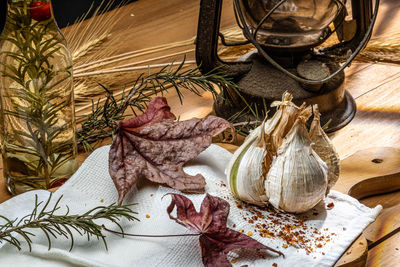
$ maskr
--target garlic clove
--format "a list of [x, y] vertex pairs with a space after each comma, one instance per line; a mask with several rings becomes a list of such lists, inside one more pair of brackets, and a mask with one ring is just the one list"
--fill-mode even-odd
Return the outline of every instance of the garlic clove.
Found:
[[301, 213], [310, 209], [323, 199], [327, 186], [327, 166], [312, 148], [310, 139], [305, 124], [308, 118], [311, 113], [311, 109], [305, 109], [298, 117], [292, 128], [287, 135], [278, 151], [278, 155], [274, 160], [268, 173], [265, 182], [265, 191], [267, 199], [275, 208], [294, 213]]
[[272, 147], [269, 149], [276, 155], [277, 152], [282, 143], [284, 138], [292, 127], [297, 118], [304, 106], [300, 107], [297, 106], [291, 101], [293, 98], [291, 94], [287, 92], [285, 92], [282, 97], [282, 101], [275, 101], [271, 104], [271, 108], [272, 107], [278, 106], [281, 113], [279, 117], [279, 122], [275, 125], [270, 133]]
[[328, 184], [326, 194], [326, 196], [329, 192], [330, 188], [332, 188], [338, 180], [340, 171], [340, 160], [339, 156], [329, 138], [321, 127], [320, 124], [320, 114], [318, 109], [318, 105], [314, 105], [313, 108], [314, 118], [311, 125], [309, 134], [312, 142], [313, 142], [312, 147], [313, 149], [328, 166]]
[[227, 167], [226, 172], [229, 187], [234, 195], [241, 200], [258, 205], [265, 205], [264, 180], [264, 161], [268, 151], [259, 145], [263, 143], [262, 136], [262, 132], [265, 124], [263, 124], [252, 131], [245, 140], [242, 146], [236, 150]]

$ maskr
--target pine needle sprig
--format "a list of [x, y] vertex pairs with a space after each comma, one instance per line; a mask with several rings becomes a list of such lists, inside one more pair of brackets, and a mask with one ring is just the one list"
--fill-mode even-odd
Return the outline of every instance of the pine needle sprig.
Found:
[[163, 95], [173, 88], [182, 103], [183, 103], [184, 94], [182, 89], [187, 90], [197, 95], [201, 96], [202, 92], [211, 92], [215, 97], [217, 93], [217, 89], [222, 90], [227, 86], [237, 89], [237, 85], [229, 78], [215, 70], [206, 74], [200, 72], [199, 67], [184, 69], [185, 61], [184, 59], [179, 66], [174, 69], [174, 64], [166, 66], [154, 73], [149, 69], [146, 78], [144, 73], [137, 78], [132, 87], [128, 90], [124, 90], [120, 98], [116, 99], [108, 87], [101, 85], [106, 92], [106, 100], [103, 105], [98, 101], [92, 103], [91, 113], [84, 115], [85, 119], [77, 132], [78, 145], [88, 151], [92, 150], [92, 144], [97, 142], [112, 135], [112, 128], [117, 126], [126, 116], [125, 112], [129, 108], [134, 115], [145, 110], [153, 95]]
[[19, 219], [11, 220], [0, 214], [0, 218], [6, 223], [0, 225], [0, 243], [6, 242], [14, 246], [20, 251], [22, 248], [22, 243], [17, 237], [19, 236], [26, 241], [30, 251], [32, 250], [32, 238], [36, 235], [30, 230], [35, 229], [40, 229], [46, 237], [48, 242], [48, 248], [50, 251], [53, 238], [64, 237], [71, 240], [70, 252], [73, 248], [74, 244], [74, 232], [81, 236], [87, 235], [88, 242], [93, 236], [103, 241], [106, 249], [108, 249], [105, 237], [102, 232], [102, 224], [99, 224], [94, 220], [101, 219], [107, 220], [117, 225], [123, 233], [123, 229], [119, 222], [124, 218], [130, 221], [139, 220], [133, 215], [138, 214], [130, 209], [131, 206], [136, 204], [118, 206], [114, 204], [107, 206], [98, 206], [80, 215], [71, 215], [68, 206], [66, 206], [67, 211], [61, 215], [55, 214], [61, 208], [59, 204], [63, 196], [58, 199], [52, 207], [49, 207], [52, 196], [51, 194], [46, 202], [38, 202], [38, 198], [36, 194], [34, 208], [31, 213]]

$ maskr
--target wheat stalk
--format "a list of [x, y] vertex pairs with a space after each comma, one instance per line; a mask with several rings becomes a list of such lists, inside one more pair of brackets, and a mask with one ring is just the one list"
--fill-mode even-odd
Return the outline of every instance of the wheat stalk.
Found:
[[89, 41], [85, 43], [72, 53], [72, 56], [74, 61], [78, 61], [93, 50], [101, 46], [101, 44], [107, 40], [110, 36], [110, 34], [106, 33], [103, 34], [95, 39], [89, 40]]
[[118, 62], [124, 61], [146, 55], [153, 54], [157, 52], [162, 52], [169, 49], [187, 46], [193, 44], [192, 39], [184, 41], [178, 42], [156, 46], [139, 50], [133, 51], [128, 52], [113, 56], [97, 60], [84, 64], [76, 66], [74, 69], [77, 73], [87, 71], [91, 69], [96, 69], [107, 65], [114, 64]]
[[[95, 12], [94, 17], [88, 21], [83, 21], [84, 17], [75, 25], [69, 27], [66, 31], [66, 37], [69, 42], [76, 62], [74, 72], [76, 84], [75, 94], [80, 111], [90, 105], [84, 103], [92, 97], [104, 92], [102, 87], [98, 83], [112, 85], [113, 88], [117, 88], [124, 84], [130, 84], [140, 75], [141, 71], [147, 69], [149, 63], [151, 68], [160, 68], [173, 62], [164, 63], [167, 58], [173, 60], [182, 55], [191, 54], [194, 50], [194, 37], [181, 41], [118, 54], [113, 51], [113, 41], [111, 32], [122, 16], [122, 10], [118, 9], [103, 15], [99, 7]], [[394, 33], [389, 35], [373, 37], [367, 46], [355, 60], [364, 62], [383, 62], [400, 63], [400, 33]], [[218, 52], [222, 60], [235, 60], [244, 54], [254, 49], [253, 45], [249, 44], [236, 47], [225, 47], [220, 44]], [[241, 28], [235, 26], [221, 31], [227, 42], [245, 41]], [[333, 36], [323, 45], [330, 45], [338, 40]], [[107, 3], [103, 0], [102, 5], [106, 7], [111, 5], [112, 1]], [[184, 63], [191, 66], [195, 61], [191, 60]], [[161, 55], [149, 58], [148, 56], [156, 53]], [[174, 48], [174, 53], [168, 52]]]
[[[116, 42], [110, 36], [111, 32], [116, 24], [123, 18], [122, 14], [124, 10], [120, 8], [110, 11], [112, 5], [115, 1], [113, 0], [109, 1], [103, 0], [95, 10], [91, 19], [85, 20], [93, 8], [93, 4], [85, 15], [77, 20], [75, 24], [64, 29], [63, 32], [69, 44], [70, 49], [71, 49], [75, 66], [78, 66], [82, 64], [108, 56], [114, 52], [111, 43]], [[107, 42], [109, 43], [106, 45], [101, 45]], [[124, 4], [123, 0], [120, 5]]]

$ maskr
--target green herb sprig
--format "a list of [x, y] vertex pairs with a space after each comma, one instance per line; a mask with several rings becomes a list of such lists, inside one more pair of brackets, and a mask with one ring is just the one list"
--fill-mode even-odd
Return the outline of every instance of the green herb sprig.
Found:
[[214, 97], [218, 94], [216, 88], [222, 90], [228, 86], [237, 89], [237, 85], [229, 78], [218, 72], [218, 69], [206, 74], [202, 74], [198, 67], [184, 69], [185, 59], [177, 68], [173, 68], [173, 64], [169, 65], [154, 73], [149, 70], [146, 78], [144, 73], [137, 79], [131, 89], [124, 91], [120, 99], [116, 99], [108, 87], [102, 85], [106, 93], [107, 101], [103, 104], [98, 101], [92, 103], [91, 113], [83, 116], [86, 118], [77, 132], [78, 144], [87, 151], [92, 150], [92, 144], [96, 142], [112, 135], [112, 128], [125, 118], [125, 112], [129, 107], [132, 113], [136, 116], [138, 111], [143, 112], [154, 95], [163, 95], [171, 89], [175, 90], [179, 98], [181, 103], [183, 103], [184, 94], [182, 89], [187, 90], [200, 96], [202, 92], [208, 91], [212, 93]]
[[34, 208], [31, 213], [19, 219], [9, 219], [2, 215], [0, 217], [5, 223], [0, 225], [0, 243], [6, 242], [14, 246], [20, 251], [22, 248], [22, 243], [17, 237], [22, 237], [28, 245], [31, 252], [32, 248], [32, 237], [36, 235], [30, 229], [40, 229], [46, 237], [48, 241], [48, 248], [50, 251], [53, 238], [64, 237], [71, 240], [70, 252], [74, 245], [74, 232], [82, 236], [86, 235], [89, 240], [94, 237], [102, 240], [107, 250], [106, 239], [102, 232], [103, 227], [94, 220], [101, 219], [107, 220], [117, 225], [123, 233], [123, 229], [119, 222], [124, 218], [130, 221], [139, 220], [133, 215], [138, 214], [131, 210], [131, 206], [136, 204], [118, 206], [114, 204], [107, 206], [98, 206], [82, 214], [76, 215], [70, 215], [68, 206], [66, 206], [67, 210], [64, 214], [60, 215], [56, 213], [60, 208], [59, 204], [62, 198], [60, 197], [50, 209], [49, 205], [52, 197], [52, 193], [46, 202], [38, 202], [38, 198], [36, 194]]

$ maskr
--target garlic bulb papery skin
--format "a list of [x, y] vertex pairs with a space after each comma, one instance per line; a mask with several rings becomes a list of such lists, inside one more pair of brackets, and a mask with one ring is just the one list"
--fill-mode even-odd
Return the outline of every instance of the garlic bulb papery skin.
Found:
[[320, 114], [318, 109], [318, 105], [314, 105], [313, 108], [314, 118], [311, 125], [309, 134], [312, 142], [313, 142], [312, 147], [313, 149], [327, 165], [328, 169], [328, 183], [326, 195], [330, 192], [329, 191], [335, 184], [339, 178], [340, 170], [340, 158], [329, 138], [321, 127], [320, 124]]
[[274, 101], [271, 105], [271, 107], [279, 106], [279, 110], [277, 112], [280, 112], [279, 117], [279, 122], [275, 125], [271, 123], [269, 125], [273, 127], [271, 132], [269, 133], [267, 128], [265, 129], [266, 133], [271, 135], [270, 136], [272, 147], [269, 149], [276, 155], [277, 152], [282, 143], [284, 138], [293, 126], [293, 125], [297, 118], [300, 112], [305, 106], [298, 107], [291, 101], [293, 97], [290, 93], [285, 92], [282, 97], [282, 101]]
[[264, 174], [264, 160], [267, 155], [267, 150], [263, 147], [262, 132], [264, 125], [261, 125], [252, 131], [241, 146], [236, 150], [228, 165], [226, 172], [229, 187], [232, 193], [238, 198], [246, 202], [262, 206], [266, 204], [264, 188], [265, 175]]
[[278, 151], [278, 155], [273, 161], [265, 181], [265, 191], [269, 202], [276, 208], [287, 212], [296, 213], [302, 213], [312, 208], [323, 199], [327, 188], [327, 166], [312, 148], [310, 139], [305, 124], [306, 118], [299, 116], [292, 128], [287, 135]]

